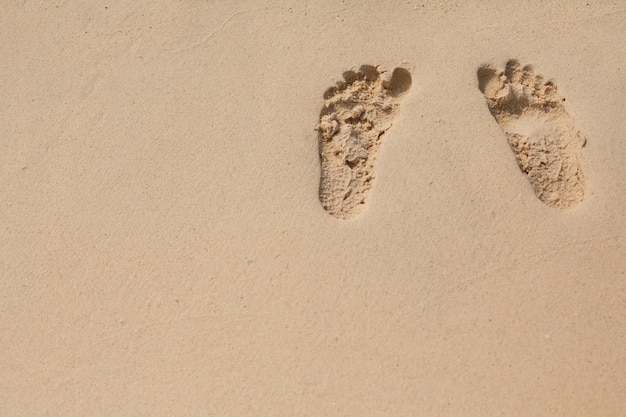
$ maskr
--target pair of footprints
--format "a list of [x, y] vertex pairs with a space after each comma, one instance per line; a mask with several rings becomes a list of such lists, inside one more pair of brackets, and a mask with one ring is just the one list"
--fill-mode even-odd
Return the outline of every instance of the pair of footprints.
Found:
[[[572, 119], [564, 109], [563, 98], [558, 95], [556, 85], [551, 81], [544, 81], [540, 75], [535, 75], [533, 67], [529, 65], [522, 67], [517, 60], [509, 60], [503, 72], [488, 65], [481, 66], [477, 71], [478, 85], [486, 99], [489, 110], [504, 132], [521, 170], [527, 177], [537, 197], [550, 207], [561, 209], [572, 208], [584, 198], [585, 181], [580, 166], [580, 152], [585, 142], [574, 126]], [[390, 73], [379, 71], [377, 67], [365, 65], [357, 71], [349, 71], [343, 74], [344, 79], [324, 93], [325, 102], [316, 128], [318, 132], [321, 169], [319, 196], [323, 208], [335, 218], [348, 219], [354, 217], [362, 211], [375, 176], [375, 164], [382, 137], [391, 128], [404, 95], [411, 88], [411, 76], [408, 70], [398, 67]]]

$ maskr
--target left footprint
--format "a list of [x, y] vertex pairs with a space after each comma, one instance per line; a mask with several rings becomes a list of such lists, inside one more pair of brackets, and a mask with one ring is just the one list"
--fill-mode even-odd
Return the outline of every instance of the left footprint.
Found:
[[353, 218], [362, 211], [375, 176], [375, 164], [382, 137], [391, 128], [393, 120], [397, 117], [401, 98], [411, 87], [411, 76], [408, 70], [399, 67], [393, 70], [390, 77], [385, 77], [385, 73], [374, 66], [364, 65], [357, 71], [348, 71], [343, 74], [344, 80], [327, 90], [324, 95], [325, 103], [320, 114], [320, 122], [315, 126], [318, 132], [321, 172], [319, 191], [319, 199], [324, 209], [334, 217], [344, 219]]

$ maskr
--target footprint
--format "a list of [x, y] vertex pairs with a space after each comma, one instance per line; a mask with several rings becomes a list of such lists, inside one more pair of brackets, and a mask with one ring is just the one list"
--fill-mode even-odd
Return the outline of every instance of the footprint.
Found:
[[585, 141], [574, 126], [572, 119], [563, 106], [564, 99], [558, 95], [556, 85], [551, 81], [544, 82], [542, 77], [534, 74], [534, 68], [528, 64], [522, 68], [517, 60], [509, 60], [503, 73], [487, 65], [478, 68], [477, 74], [480, 90], [486, 97], [489, 110], [505, 133], [509, 144], [514, 153], [521, 171], [526, 175], [538, 198], [550, 207], [561, 209], [571, 208], [583, 200], [585, 192], [585, 181], [580, 165], [580, 154]]
[[364, 65], [357, 71], [348, 71], [343, 74], [344, 79], [326, 91], [324, 95], [325, 102], [320, 114], [320, 119], [315, 128], [318, 132], [321, 173], [319, 192], [319, 199], [324, 209], [334, 217], [342, 219], [353, 218], [362, 211], [375, 176], [375, 167], [376, 159], [383, 135], [391, 128], [393, 120], [397, 117], [401, 98], [411, 87], [411, 76], [408, 70], [397, 67], [390, 75], [374, 66]]

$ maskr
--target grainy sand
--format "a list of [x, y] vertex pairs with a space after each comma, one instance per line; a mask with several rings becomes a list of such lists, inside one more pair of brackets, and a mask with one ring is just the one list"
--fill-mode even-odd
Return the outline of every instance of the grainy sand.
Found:
[[[624, 1], [370, 1], [86, 1], [7, 1], [0, 17], [0, 416], [413, 416], [624, 417], [626, 410], [626, 11]], [[339, 114], [337, 124], [353, 123], [345, 136], [357, 154], [334, 154], [343, 165], [366, 167], [370, 177], [359, 209], [340, 217], [326, 211], [320, 198], [320, 122], [328, 89], [365, 64], [387, 72], [403, 67], [412, 81], [388, 117]], [[512, 58], [557, 86], [558, 101], [540, 117], [551, 127], [538, 133], [526, 116], [538, 117], [546, 86], [536, 89], [514, 72], [501, 72]], [[363, 134], [384, 131], [371, 155]], [[581, 181], [562, 177], [579, 169]], [[479, 81], [487, 69], [497, 77]]]

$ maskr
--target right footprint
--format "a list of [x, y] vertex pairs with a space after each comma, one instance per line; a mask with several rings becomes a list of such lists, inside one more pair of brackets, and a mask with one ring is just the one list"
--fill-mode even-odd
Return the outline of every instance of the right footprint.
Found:
[[479, 88], [486, 98], [489, 110], [506, 135], [509, 144], [514, 153], [521, 171], [526, 175], [538, 198], [550, 207], [561, 209], [571, 208], [583, 200], [585, 191], [585, 181], [579, 162], [581, 150], [585, 141], [574, 126], [572, 119], [563, 106], [564, 99], [558, 95], [556, 85], [551, 81], [545, 82], [541, 76], [535, 75], [533, 67], [529, 65], [522, 67], [517, 60], [509, 60], [504, 71], [499, 71], [488, 65], [481, 66], [477, 72]]

